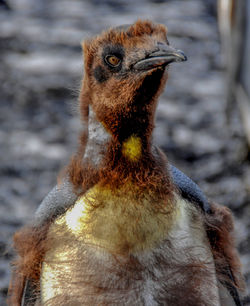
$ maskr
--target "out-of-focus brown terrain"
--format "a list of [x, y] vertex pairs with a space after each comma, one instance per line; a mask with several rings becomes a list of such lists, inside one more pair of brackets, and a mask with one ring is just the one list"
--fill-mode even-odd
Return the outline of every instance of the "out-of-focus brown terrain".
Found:
[[83, 39], [111, 26], [132, 23], [138, 18], [147, 18], [168, 26], [170, 44], [185, 52], [188, 58], [186, 63], [176, 64], [171, 67], [169, 81], [159, 103], [155, 134], [155, 140], [166, 152], [170, 161], [197, 182], [209, 198], [232, 209], [235, 217], [237, 243], [241, 258], [249, 292], [250, 288], [250, 169], [237, 107], [229, 126], [226, 119], [225, 76], [216, 19], [216, 1], [212, 0], [167, 1], [161, 0], [95, 0], [91, 1], [69, 0], [8, 0], [9, 10], [0, 2], [0, 177], [0, 305], [4, 305], [10, 273], [9, 263], [13, 257], [13, 251], [8, 251], [12, 235], [20, 227], [31, 219], [40, 202], [56, 183], [57, 174], [66, 164], [76, 147], [80, 122], [77, 115], [77, 97], [82, 75], [83, 63], [80, 44]]

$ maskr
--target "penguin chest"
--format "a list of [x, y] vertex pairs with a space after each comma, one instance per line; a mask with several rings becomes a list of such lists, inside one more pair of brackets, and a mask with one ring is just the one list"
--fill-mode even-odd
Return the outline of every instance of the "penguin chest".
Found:
[[177, 209], [172, 201], [164, 200], [159, 200], [157, 196], [149, 193], [150, 192], [141, 194], [137, 188], [131, 189], [130, 185], [115, 190], [102, 187], [97, 185], [91, 189], [84, 195], [78, 199], [72, 208], [68, 210], [65, 214], [59, 217], [51, 227], [49, 237], [55, 237], [51, 239], [58, 239], [58, 231], [71, 238], [77, 244], [89, 243], [113, 252], [121, 254], [127, 254], [151, 248], [158, 242], [162, 240], [171, 226]]
[[[175, 291], [178, 296], [175, 301], [170, 294], [178, 281], [181, 288], [185, 288], [188, 293], [201, 278], [204, 284], [211, 283], [211, 297], [215, 287], [214, 271], [207, 279], [195, 262], [195, 269], [190, 269], [190, 259], [206, 262], [211, 259], [211, 254], [207, 245], [204, 246], [205, 236], [204, 229], [202, 230], [200, 221], [196, 224], [197, 231], [190, 227], [191, 221], [190, 216], [183, 203], [175, 202], [176, 209], [163, 213], [156, 210], [149, 209], [148, 197], [144, 198], [144, 203], [135, 201], [138, 196], [122, 197], [120, 193], [110, 195], [110, 191], [101, 193], [95, 189], [79, 198], [73, 207], [55, 221], [48, 232], [48, 250], [44, 259], [41, 277], [41, 293], [42, 303], [47, 303], [53, 305], [97, 305], [101, 304], [140, 305], [158, 305], [157, 300], [165, 301], [169, 298], [169, 305], [182, 305], [175, 302], [181, 301], [183, 296], [181, 290]], [[206, 268], [214, 270], [213, 262]], [[174, 222], [169, 216], [174, 213]], [[194, 279], [193, 283], [190, 279]]]
[[[156, 196], [149, 193], [142, 196], [137, 189], [131, 190], [131, 186], [125, 186], [120, 189], [116, 190], [95, 186], [84, 195], [77, 200], [73, 207], [68, 210], [65, 214], [57, 218], [50, 228], [47, 237], [47, 250], [42, 269], [41, 284], [42, 300], [47, 301], [57, 296], [57, 301], [62, 295], [65, 300], [65, 288], [70, 288], [76, 293], [70, 292], [70, 298], [78, 295], [79, 283], [84, 282], [81, 286], [81, 295], [87, 296], [93, 283], [97, 286], [104, 286], [103, 281], [108, 279], [108, 275], [112, 275], [108, 282], [108, 288], [115, 286], [113, 282], [121, 277], [115, 274], [122, 272], [116, 267], [116, 257], [128, 259], [131, 254], [152, 249], [163, 240], [172, 222], [173, 204], [152, 202], [157, 200]], [[122, 262], [122, 271], [126, 274], [131, 274], [124, 267]]]

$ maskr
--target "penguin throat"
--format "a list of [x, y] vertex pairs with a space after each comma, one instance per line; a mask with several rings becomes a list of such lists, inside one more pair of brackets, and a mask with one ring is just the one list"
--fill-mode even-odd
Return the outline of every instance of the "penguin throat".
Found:
[[122, 143], [128, 139], [133, 135], [140, 138], [143, 144], [151, 143], [150, 141], [154, 126], [154, 120], [158, 96], [165, 82], [164, 71], [163, 69], [159, 69], [152, 72], [146, 76], [138, 87], [135, 86], [135, 90], [126, 97], [121, 94], [121, 98], [117, 96], [117, 101], [108, 101], [103, 104], [101, 108], [97, 108], [97, 114], [98, 120], [102, 122], [107, 130], [111, 133], [113, 137]]

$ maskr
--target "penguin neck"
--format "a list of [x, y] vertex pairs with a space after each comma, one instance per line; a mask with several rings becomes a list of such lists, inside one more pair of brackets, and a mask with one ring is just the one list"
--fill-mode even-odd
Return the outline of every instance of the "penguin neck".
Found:
[[[72, 159], [70, 175], [73, 183], [76, 187], [80, 187], [85, 192], [100, 182], [102, 186], [108, 185], [113, 190], [118, 190], [123, 185], [127, 183], [139, 187], [135, 191], [146, 189], [158, 195], [157, 197], [162, 199], [167, 195], [171, 197], [173, 187], [171, 181], [168, 176], [167, 164], [166, 160], [159, 155], [154, 146], [141, 137], [140, 134], [131, 134], [122, 141], [119, 141], [116, 136], [109, 131], [97, 118], [95, 113], [90, 105], [88, 119], [88, 134], [83, 151], [79, 151], [80, 155], [77, 155], [75, 159]], [[127, 187], [131, 187], [129, 184]]]
[[83, 158], [83, 162], [87, 162], [90, 163], [94, 166], [98, 167], [103, 159], [107, 153], [108, 144], [109, 144], [111, 140], [111, 136], [106, 130], [102, 124], [102, 123], [98, 121], [94, 112], [91, 106], [89, 106], [88, 123], [88, 136], [87, 140], [84, 154]]
[[83, 163], [88, 162], [97, 169], [100, 168], [103, 160], [107, 161], [109, 158], [109, 152], [111, 147], [113, 154], [112, 158], [115, 159], [120, 156], [128, 160], [128, 162], [138, 162], [146, 153], [146, 155], [150, 154], [151, 150], [151, 133], [146, 136], [148, 137], [140, 137], [140, 134], [133, 131], [127, 133], [127, 137], [120, 141], [118, 138], [105, 128], [103, 124], [97, 119], [96, 115], [91, 106], [89, 106], [88, 125], [88, 135], [85, 149], [83, 157]]

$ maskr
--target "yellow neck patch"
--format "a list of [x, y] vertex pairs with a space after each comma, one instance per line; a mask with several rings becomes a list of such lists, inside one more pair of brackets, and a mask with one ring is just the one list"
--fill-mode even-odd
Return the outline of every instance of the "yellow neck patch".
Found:
[[141, 140], [139, 137], [132, 135], [127, 140], [123, 142], [122, 147], [122, 154], [126, 157], [131, 161], [137, 161], [140, 159], [142, 152], [142, 147]]

